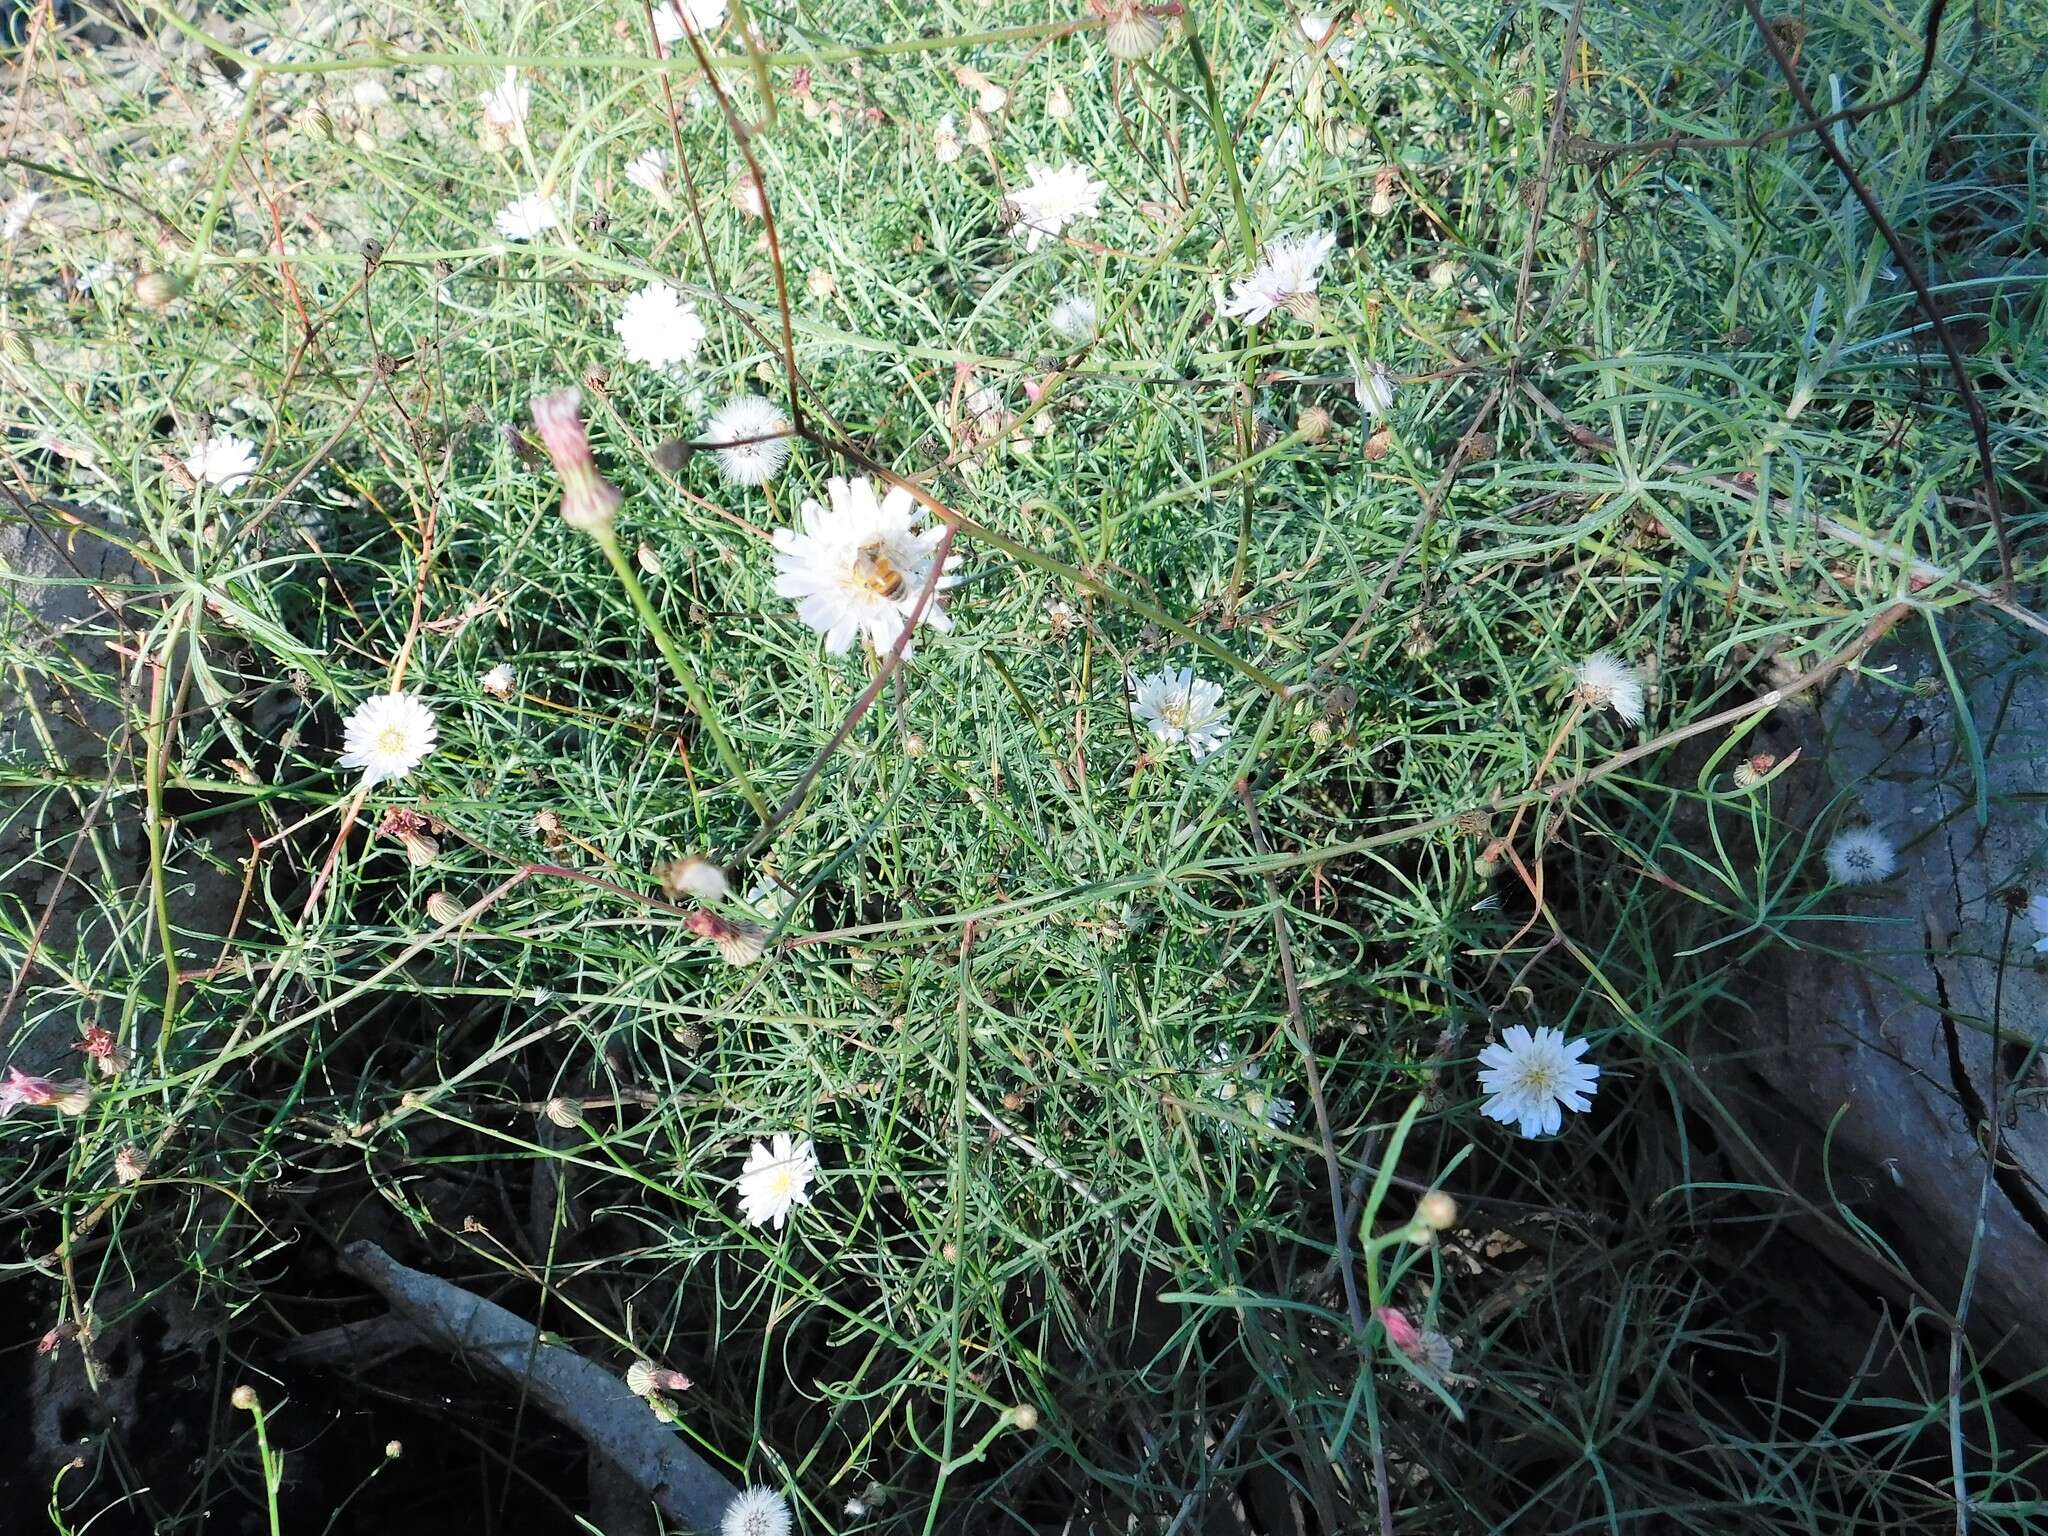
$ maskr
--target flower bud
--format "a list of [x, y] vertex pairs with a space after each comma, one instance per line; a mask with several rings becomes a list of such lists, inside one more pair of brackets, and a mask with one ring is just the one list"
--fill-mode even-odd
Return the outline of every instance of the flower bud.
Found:
[[1455, 1200], [1441, 1190], [1430, 1190], [1419, 1199], [1416, 1210], [1416, 1221], [1433, 1231], [1446, 1231], [1454, 1226], [1458, 1218], [1458, 1210]]
[[426, 914], [436, 925], [447, 926], [460, 922], [464, 909], [462, 903], [446, 891], [437, 890], [428, 894], [424, 903]]
[[542, 1115], [550, 1124], [563, 1129], [574, 1129], [581, 1121], [580, 1105], [572, 1098], [558, 1095], [548, 1099], [542, 1109]]
[[254, 1388], [246, 1384], [236, 1386], [231, 1395], [231, 1402], [234, 1407], [243, 1411], [255, 1411], [259, 1405], [259, 1400]]
[[565, 486], [560, 515], [573, 528], [595, 536], [610, 530], [623, 497], [621, 492], [598, 472], [581, 415], [581, 391], [571, 388], [531, 399], [530, 404], [533, 420], [548, 455]]
[[135, 281], [134, 290], [137, 300], [148, 308], [160, 310], [165, 309], [185, 292], [185, 284], [179, 276], [149, 269], [139, 273]]
[[1305, 442], [1312, 445], [1321, 443], [1328, 439], [1334, 422], [1329, 411], [1321, 406], [1312, 405], [1303, 410], [1297, 418], [1296, 433]]
[[1112, 57], [1129, 62], [1145, 59], [1157, 50], [1164, 40], [1165, 30], [1163, 23], [1133, 3], [1124, 3], [1110, 18], [1104, 30], [1105, 45]]

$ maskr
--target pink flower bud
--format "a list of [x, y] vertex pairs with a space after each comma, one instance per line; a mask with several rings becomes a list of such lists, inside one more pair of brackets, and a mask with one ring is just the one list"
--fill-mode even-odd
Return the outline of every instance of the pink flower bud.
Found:
[[595, 535], [610, 529], [623, 498], [622, 493], [599, 473], [580, 413], [581, 391], [572, 388], [530, 399], [530, 410], [543, 446], [565, 487], [560, 514], [572, 528]]

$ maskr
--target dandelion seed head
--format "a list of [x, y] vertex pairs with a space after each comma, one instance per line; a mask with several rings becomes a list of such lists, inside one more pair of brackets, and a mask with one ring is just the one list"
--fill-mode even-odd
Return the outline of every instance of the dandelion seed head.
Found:
[[1897, 853], [1891, 841], [1875, 827], [1861, 826], [1839, 831], [1826, 848], [1824, 860], [1830, 878], [1839, 884], [1850, 885], [1877, 883], [1888, 878], [1898, 869]]
[[748, 486], [763, 485], [781, 472], [790, 457], [789, 422], [777, 405], [761, 396], [746, 393], [727, 401], [712, 414], [703, 432], [703, 440], [713, 446], [722, 474], [732, 484]]

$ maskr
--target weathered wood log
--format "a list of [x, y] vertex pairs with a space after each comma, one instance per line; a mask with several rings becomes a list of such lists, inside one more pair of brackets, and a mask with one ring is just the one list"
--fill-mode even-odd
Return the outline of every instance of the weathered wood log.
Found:
[[1837, 826], [1866, 821], [1898, 847], [1898, 873], [1879, 883], [1837, 888], [1825, 902], [1840, 918], [1798, 926], [1752, 968], [1749, 1019], [1732, 1022], [1717, 1083], [1745, 1128], [1800, 1193], [1822, 1211], [1844, 1207], [1896, 1256], [1892, 1266], [1846, 1222], [1794, 1224], [1839, 1263], [1886, 1294], [1966, 1316], [1969, 1341], [1998, 1377], [2048, 1369], [2048, 1337], [2039, 1300], [2048, 1275], [2048, 1046], [2048, 964], [2024, 909], [2048, 869], [2048, 652], [1979, 622], [1944, 629], [1939, 650], [1921, 635], [1883, 648], [1810, 715], [1785, 722], [1804, 756], [1774, 808], [1789, 832], [1813, 831], [1812, 873], [1820, 878], [1822, 850]]

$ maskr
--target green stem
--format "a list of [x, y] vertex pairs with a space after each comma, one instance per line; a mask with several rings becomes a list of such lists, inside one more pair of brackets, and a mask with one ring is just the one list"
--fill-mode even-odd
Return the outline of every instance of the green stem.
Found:
[[594, 534], [643, 624], [653, 638], [686, 696], [690, 707], [703, 726], [720, 761], [764, 824], [773, 819], [769, 806], [751, 781], [717, 721], [709, 699], [698, 683], [691, 668], [669, 634], [634, 573], [613, 529], [606, 525]]
[[174, 624], [165, 644], [165, 660], [151, 660], [152, 678], [149, 709], [144, 728], [145, 835], [148, 848], [152, 908], [165, 968], [161, 1026], [158, 1033], [158, 1065], [161, 1070], [173, 1027], [179, 984], [179, 968], [168, 901], [163, 833], [163, 760], [165, 755], [168, 655], [175, 645], [180, 626]]
[[1218, 155], [1232, 199], [1240, 236], [1247, 261], [1255, 265], [1259, 258], [1258, 240], [1236, 167], [1236, 146], [1229, 130], [1218, 88], [1190, 8], [1183, 15], [1183, 27], [1193, 60], [1201, 76]]

